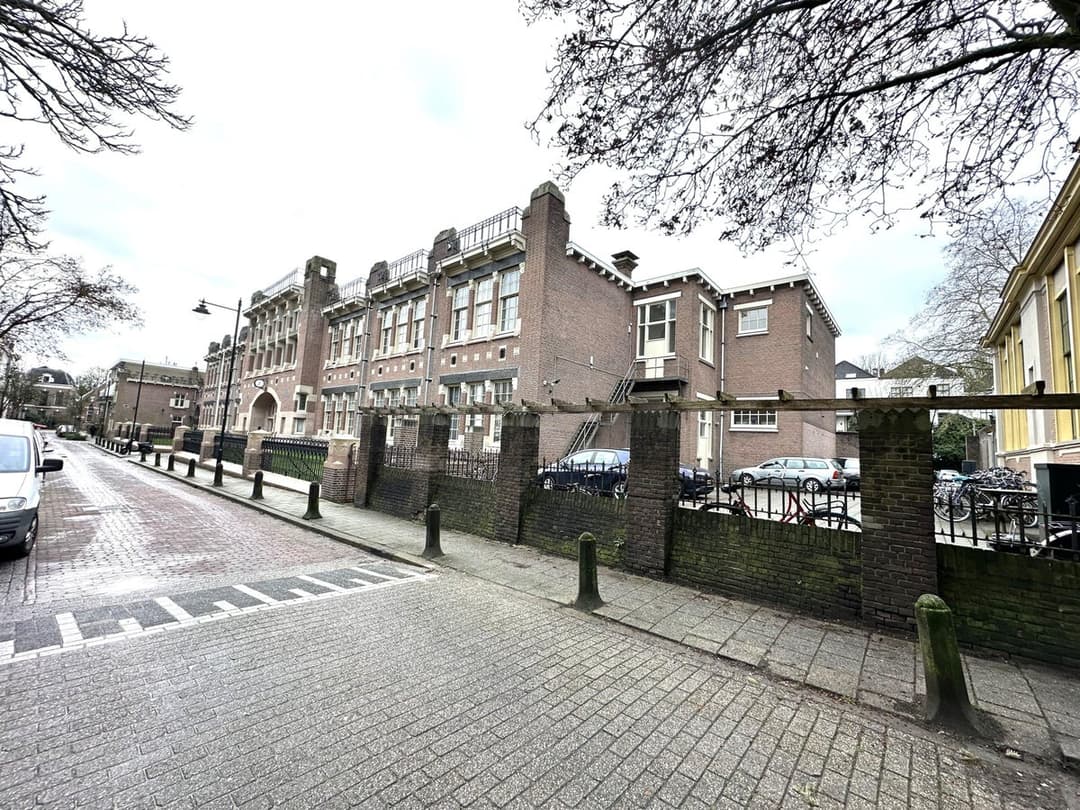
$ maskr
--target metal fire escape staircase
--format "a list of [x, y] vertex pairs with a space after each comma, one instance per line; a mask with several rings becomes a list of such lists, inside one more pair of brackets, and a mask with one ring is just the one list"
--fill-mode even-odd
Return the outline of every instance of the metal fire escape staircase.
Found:
[[[600, 423], [603, 413], [593, 413], [584, 421], [575, 433], [564, 455], [569, 455], [588, 446], [595, 435]], [[615, 385], [608, 399], [608, 404], [619, 404], [624, 402], [632, 386], [634, 375], [635, 361], [631, 361], [630, 365], [624, 375]], [[618, 414], [612, 414], [611, 424], [618, 418]]]

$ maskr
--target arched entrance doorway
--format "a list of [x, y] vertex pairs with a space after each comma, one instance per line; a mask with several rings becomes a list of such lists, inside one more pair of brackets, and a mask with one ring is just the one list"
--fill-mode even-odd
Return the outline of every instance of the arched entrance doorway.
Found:
[[275, 421], [278, 408], [278, 403], [274, 396], [268, 392], [264, 391], [252, 402], [251, 409], [250, 429], [275, 432]]

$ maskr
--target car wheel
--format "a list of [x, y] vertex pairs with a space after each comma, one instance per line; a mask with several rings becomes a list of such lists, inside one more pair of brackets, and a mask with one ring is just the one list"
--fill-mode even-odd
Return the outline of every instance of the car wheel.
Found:
[[822, 488], [821, 484], [816, 478], [808, 478], [802, 482], [802, 486], [805, 491], [812, 493], [818, 493]]
[[551, 476], [544, 476], [542, 480], [542, 485], [543, 489], [548, 490], [555, 490], [555, 479]]
[[612, 493], [615, 498], [620, 499], [625, 498], [627, 494], [627, 486], [626, 481], [617, 481], [613, 486]]
[[27, 531], [26, 535], [22, 543], [18, 548], [17, 554], [21, 557], [27, 556], [30, 552], [35, 544], [38, 530], [38, 518], [36, 514], [32, 519]]
[[752, 475], [748, 473], [745, 473], [740, 476], [740, 483], [745, 487], [750, 487], [754, 485], [755, 481]]

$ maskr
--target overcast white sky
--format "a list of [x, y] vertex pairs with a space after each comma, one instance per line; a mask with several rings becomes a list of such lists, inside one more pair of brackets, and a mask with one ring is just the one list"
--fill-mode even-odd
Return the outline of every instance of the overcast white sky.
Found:
[[[232, 305], [319, 253], [338, 262], [339, 281], [365, 276], [375, 260], [392, 260], [430, 244], [436, 232], [451, 225], [461, 228], [507, 207], [527, 204], [530, 190], [550, 177], [558, 156], [535, 144], [523, 126], [541, 107], [556, 29], [527, 27], [513, 1], [276, 4], [248, 2], [143, 3], [132, 0], [86, 0], [88, 22], [97, 31], [115, 31], [122, 21], [153, 40], [172, 59], [172, 80], [184, 88], [179, 110], [196, 118], [194, 128], [181, 134], [153, 122], [136, 121], [139, 156], [77, 155], [55, 144], [44, 130], [26, 124], [4, 136], [25, 142], [27, 161], [42, 171], [28, 186], [48, 195], [54, 249], [83, 256], [91, 267], [109, 264], [136, 286], [146, 325], [70, 339], [62, 348], [69, 359], [49, 361], [74, 373], [127, 358], [200, 365], [208, 343], [232, 331], [232, 316], [220, 310], [203, 319], [189, 311], [199, 298]], [[943, 275], [940, 238], [921, 238], [915, 225], [873, 234], [858, 224], [819, 245], [808, 264], [844, 335], [837, 344], [837, 359], [855, 359], [908, 321], [929, 287]], [[793, 272], [780, 252], [746, 258], [703, 232], [685, 240], [644, 232], [597, 228], [605, 179], [599, 173], [581, 178], [566, 192], [573, 239], [596, 256], [630, 248], [640, 256], [639, 278], [699, 266], [725, 286]]]

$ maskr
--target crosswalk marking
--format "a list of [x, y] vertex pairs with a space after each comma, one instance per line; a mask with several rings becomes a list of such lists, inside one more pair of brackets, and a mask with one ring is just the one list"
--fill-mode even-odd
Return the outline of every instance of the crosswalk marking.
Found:
[[314, 598], [314, 594], [308, 591], [298, 588], [292, 588], [288, 590], [293, 593], [302, 598], [307, 598], [309, 599]]
[[73, 615], [70, 611], [55, 615], [56, 622], [60, 632], [63, 646], [67, 646], [80, 643], [84, 640], [83, 636]]
[[134, 618], [129, 617], [119, 619], [118, 623], [122, 631], [127, 632], [137, 632], [143, 630], [142, 626], [138, 620]]
[[297, 576], [297, 578], [311, 583], [335, 592], [343, 592], [349, 589], [318, 579], [315, 577], [301, 574]]
[[279, 601], [256, 590], [246, 585], [240, 584], [231, 586], [235, 589], [266, 604], [272, 605], [280, 603]]
[[174, 602], [168, 597], [157, 597], [153, 600], [178, 621], [189, 621], [193, 619], [193, 616]]
[[214, 606], [225, 612], [231, 612], [236, 611], [239, 609], [229, 602], [224, 600], [214, 602]]
[[[354, 566], [349, 569], [366, 575], [375, 576], [385, 580], [395, 580], [396, 578], [379, 572], [370, 570], [363, 568]], [[352, 581], [360, 581], [355, 579]]]

